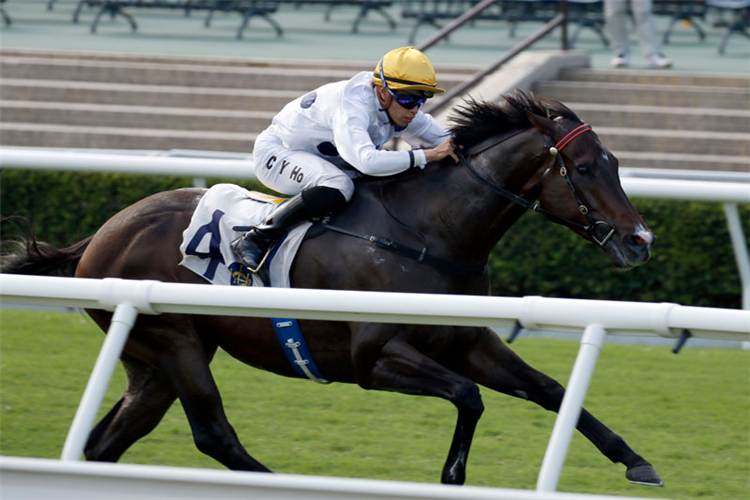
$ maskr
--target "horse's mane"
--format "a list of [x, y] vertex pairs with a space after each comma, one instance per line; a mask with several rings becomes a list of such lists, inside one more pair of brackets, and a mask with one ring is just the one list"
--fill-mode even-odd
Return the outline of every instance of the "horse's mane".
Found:
[[488, 102], [479, 102], [471, 98], [466, 100], [464, 105], [457, 107], [451, 117], [452, 126], [451, 130], [454, 136], [454, 143], [463, 147], [468, 148], [485, 140], [512, 130], [532, 127], [528, 117], [528, 113], [553, 119], [562, 118], [571, 120], [577, 123], [582, 123], [579, 117], [571, 110], [557, 100], [541, 97], [517, 89], [502, 96], [502, 101], [498, 103]]

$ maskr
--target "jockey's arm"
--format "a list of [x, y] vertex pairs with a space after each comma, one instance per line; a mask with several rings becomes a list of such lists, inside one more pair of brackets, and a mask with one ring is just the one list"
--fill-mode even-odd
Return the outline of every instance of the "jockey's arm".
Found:
[[450, 133], [430, 116], [420, 112], [414, 122], [415, 133], [408, 134], [404, 139], [420, 142], [434, 147], [427, 149], [413, 149], [409, 151], [388, 151], [379, 149], [373, 144], [367, 129], [367, 123], [361, 116], [343, 113], [333, 118], [333, 129], [337, 148], [343, 159], [363, 173], [372, 176], [387, 176], [397, 174], [414, 167], [424, 168], [427, 162], [440, 160], [449, 155], [458, 161], [453, 151]]
[[450, 155], [457, 163], [458, 159], [454, 152], [451, 132], [439, 123], [430, 115], [421, 112], [416, 115], [414, 120], [404, 132], [401, 137], [414, 148], [424, 148], [426, 158], [426, 162], [438, 161]]
[[450, 156], [457, 162], [459, 161], [457, 156], [454, 150], [454, 146], [451, 137], [434, 148], [424, 150], [427, 162], [438, 161], [443, 159], [448, 156]]
[[372, 176], [387, 176], [397, 174], [414, 167], [423, 167], [427, 162], [424, 150], [400, 151], [388, 151], [378, 149], [371, 139], [367, 129], [367, 121], [363, 118], [352, 113], [346, 114], [342, 113], [333, 118], [333, 129], [336, 146], [341, 157], [351, 165], [364, 174]]

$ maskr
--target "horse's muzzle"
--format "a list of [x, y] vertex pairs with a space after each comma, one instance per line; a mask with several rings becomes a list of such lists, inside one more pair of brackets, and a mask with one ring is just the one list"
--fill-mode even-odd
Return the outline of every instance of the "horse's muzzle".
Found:
[[633, 267], [641, 265], [647, 262], [651, 255], [651, 248], [656, 239], [654, 234], [646, 230], [642, 230], [636, 233], [625, 235], [622, 239], [622, 251], [628, 266]]

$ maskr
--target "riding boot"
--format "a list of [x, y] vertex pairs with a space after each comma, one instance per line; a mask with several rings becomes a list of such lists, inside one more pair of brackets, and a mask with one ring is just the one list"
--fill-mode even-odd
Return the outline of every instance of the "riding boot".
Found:
[[269, 249], [276, 240], [287, 230], [313, 217], [338, 209], [345, 204], [346, 200], [341, 192], [335, 189], [326, 187], [314, 187], [296, 195], [273, 210], [265, 219], [262, 224], [256, 226], [239, 238], [231, 243], [231, 246], [234, 256], [253, 272], [257, 272], [264, 262]]

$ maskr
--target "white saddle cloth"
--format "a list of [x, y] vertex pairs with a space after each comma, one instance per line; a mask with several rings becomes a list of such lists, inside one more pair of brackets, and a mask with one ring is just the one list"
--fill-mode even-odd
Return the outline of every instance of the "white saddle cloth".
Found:
[[269, 283], [263, 283], [257, 274], [251, 273], [246, 266], [236, 260], [231, 250], [230, 244], [244, 233], [231, 229], [236, 226], [253, 226], [261, 223], [270, 212], [285, 200], [247, 190], [234, 184], [217, 184], [210, 188], [200, 201], [192, 216], [190, 224], [183, 234], [183, 239], [180, 248], [183, 258], [180, 264], [201, 276], [214, 285], [290, 287], [289, 271], [295, 255], [311, 223], [307, 222], [292, 229], [281, 241], [274, 245], [266, 263], [269, 268]]

